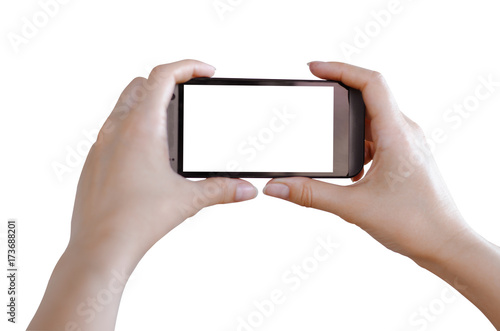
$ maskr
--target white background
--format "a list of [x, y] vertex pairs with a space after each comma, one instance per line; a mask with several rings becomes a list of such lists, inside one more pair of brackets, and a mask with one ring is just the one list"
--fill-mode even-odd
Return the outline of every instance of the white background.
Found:
[[215, 86], [185, 85], [184, 90], [184, 126], [183, 171], [212, 171], [217, 172], [240, 171], [273, 172], [333, 172], [334, 87], [306, 86]]
[[[59, 179], [52, 167], [54, 162], [65, 164], [69, 151], [88, 148], [87, 131], [92, 136], [109, 113], [123, 88], [136, 76], [146, 76], [155, 65], [185, 58], [201, 59], [215, 66], [220, 77], [313, 78], [305, 64], [313, 59], [346, 61], [384, 73], [404, 113], [421, 125], [429, 137], [435, 129], [445, 131], [447, 140], [436, 144], [434, 154], [455, 199], [467, 221], [486, 238], [500, 244], [498, 205], [497, 146], [500, 98], [500, 87], [474, 110], [448, 124], [443, 118], [449, 108], [471, 97], [483, 76], [500, 82], [499, 18], [497, 1], [400, 1], [400, 11], [381, 27], [371, 13], [389, 8], [389, 0], [340, 1], [322, 0], [298, 1], [231, 0], [236, 6], [221, 19], [210, 0], [174, 1], [69, 1], [16, 52], [7, 37], [8, 33], [20, 34], [25, 18], [29, 21], [42, 10], [37, 1], [2, 1], [0, 12], [1, 31], [0, 92], [0, 140], [2, 155], [0, 165], [0, 215], [2, 234], [2, 255], [5, 259], [5, 231], [7, 218], [18, 218], [20, 230], [19, 325], [11, 326], [2, 312], [1, 329], [24, 330], [38, 306], [53, 267], [67, 244], [76, 185], [85, 158], [72, 157], [71, 170]], [[257, 330], [419, 330], [408, 321], [421, 308], [439, 310], [423, 330], [494, 330], [476, 308], [457, 293], [454, 301], [446, 304], [441, 297], [448, 285], [406, 258], [390, 252], [358, 228], [334, 216], [260, 195], [251, 202], [207, 208], [171, 232], [147, 254], [135, 271], [123, 295], [116, 330], [160, 329], [171, 330], [236, 330], [238, 318], [246, 319], [255, 309], [253, 300], [262, 301], [277, 289], [286, 293], [286, 299]], [[294, 265], [311, 256], [318, 238], [330, 236], [341, 245], [292, 293], [280, 277]], [[350, 58], [342, 50], [340, 45], [354, 44], [356, 35], [367, 27], [372, 29], [369, 37]], [[6, 280], [0, 282], [0, 302], [6, 302]], [[261, 190], [265, 180], [251, 180]]]

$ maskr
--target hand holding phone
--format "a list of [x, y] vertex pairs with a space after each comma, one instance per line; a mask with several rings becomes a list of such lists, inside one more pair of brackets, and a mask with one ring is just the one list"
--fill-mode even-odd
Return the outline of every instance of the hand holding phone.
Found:
[[335, 185], [307, 178], [279, 178], [271, 180], [264, 189], [265, 194], [284, 199], [308, 207], [319, 209], [333, 213], [363, 229], [387, 248], [409, 257], [453, 286], [481, 310], [496, 327], [500, 328], [500, 283], [491, 280], [497, 279], [500, 272], [500, 248], [484, 239], [466, 223], [455, 204], [426, 144], [425, 137], [420, 127], [401, 113], [384, 79], [379, 73], [342, 63], [312, 62], [310, 68], [312, 73], [323, 79], [340, 80], [345, 84], [361, 90], [367, 111], [366, 152], [365, 163], [373, 162], [365, 176], [361, 173], [353, 179], [356, 183], [348, 186]]
[[425, 138], [420, 127], [401, 113], [384, 79], [379, 73], [342, 63], [313, 62], [310, 66], [312, 73], [320, 78], [333, 80], [340, 79], [345, 84], [361, 90], [367, 111], [366, 117], [367, 121], [364, 164], [372, 162], [369, 170], [362, 179], [363, 172], [354, 178], [355, 184], [347, 186], [340, 186], [306, 178], [279, 178], [271, 180], [264, 190], [265, 194], [288, 200], [298, 204], [334, 213], [349, 222], [358, 225], [390, 249], [418, 260], [432, 255], [439, 251], [442, 242], [458, 233], [470, 230], [462, 218], [449, 193], [436, 165], [431, 153], [426, 146]]

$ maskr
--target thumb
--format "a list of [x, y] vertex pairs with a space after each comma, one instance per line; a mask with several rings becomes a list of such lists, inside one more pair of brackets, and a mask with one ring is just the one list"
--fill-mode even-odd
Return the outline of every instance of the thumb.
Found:
[[202, 208], [217, 204], [237, 202], [253, 199], [257, 196], [258, 190], [250, 183], [241, 179], [237, 179], [218, 177], [215, 177], [195, 182], [197, 199], [200, 203]]
[[333, 213], [341, 217], [345, 214], [344, 210], [350, 207], [352, 200], [352, 186], [340, 186], [311, 179], [302, 177], [293, 177], [289, 178], [279, 178], [271, 180], [263, 189], [264, 194], [286, 200], [302, 206], [309, 207]]

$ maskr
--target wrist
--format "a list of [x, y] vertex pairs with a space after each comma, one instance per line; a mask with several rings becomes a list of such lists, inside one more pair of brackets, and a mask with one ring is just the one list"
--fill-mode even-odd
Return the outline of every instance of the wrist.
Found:
[[[430, 254], [413, 259], [418, 265], [439, 276], [444, 275], [449, 278], [450, 274], [454, 274], [457, 266], [462, 264], [466, 261], [474, 258], [476, 252], [483, 249], [488, 243], [474, 231], [468, 227], [464, 227], [450, 235], [442, 237], [442, 243]], [[444, 279], [449, 282], [454, 280], [452, 279]]]
[[500, 305], [499, 292], [500, 294], [500, 285], [498, 281], [498, 274], [500, 274], [500, 248], [485, 239], [475, 232], [471, 230], [463, 232], [452, 241], [449, 242], [443, 250], [432, 258], [416, 261], [421, 266], [447, 282], [474, 304], [478, 309], [482, 311], [497, 328], [500, 326], [500, 318], [498, 312]]
[[142, 256], [133, 251], [125, 245], [120, 245], [112, 240], [91, 240], [87, 237], [84, 241], [72, 237], [62, 257], [63, 260], [71, 264], [78, 264], [78, 268], [98, 275], [104, 278], [104, 279], [114, 277], [119, 274], [121, 280], [126, 282], [140, 260]]
[[113, 329], [120, 300], [126, 284], [133, 269], [129, 261], [119, 258], [115, 260], [111, 259], [109, 254], [103, 254], [101, 248], [79, 245], [73, 238], [59, 260], [52, 274], [45, 294], [39, 309], [27, 330], [109, 330]]

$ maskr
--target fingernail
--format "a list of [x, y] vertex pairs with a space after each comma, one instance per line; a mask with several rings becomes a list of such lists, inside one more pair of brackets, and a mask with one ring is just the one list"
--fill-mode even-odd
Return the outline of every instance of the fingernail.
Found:
[[286, 185], [278, 183], [273, 183], [265, 185], [264, 190], [263, 189], [264, 194], [275, 197], [283, 199], [288, 199], [289, 197], [289, 187]]
[[312, 62], [308, 62], [307, 65], [309, 66], [313, 63], [322, 63], [322, 61], [310, 61]]
[[244, 183], [242, 184], [238, 184], [236, 188], [235, 198], [235, 202], [247, 200], [254, 198], [257, 194], [257, 189], [252, 185], [248, 183]]

